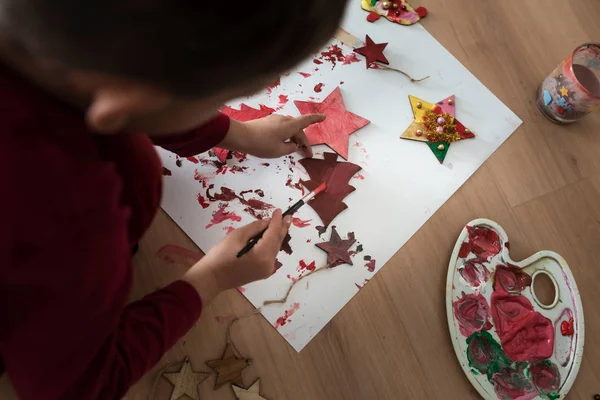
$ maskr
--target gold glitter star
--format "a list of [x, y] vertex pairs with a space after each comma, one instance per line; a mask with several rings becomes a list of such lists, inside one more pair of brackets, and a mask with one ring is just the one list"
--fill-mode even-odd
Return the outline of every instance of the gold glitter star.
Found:
[[560, 92], [563, 97], [568, 97], [568, 93], [569, 93], [568, 89], [565, 88], [565, 86], [563, 86], [560, 88]]

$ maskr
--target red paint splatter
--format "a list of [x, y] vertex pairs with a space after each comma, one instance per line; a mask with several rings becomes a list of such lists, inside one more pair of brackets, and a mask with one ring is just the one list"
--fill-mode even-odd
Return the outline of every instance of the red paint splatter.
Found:
[[300, 260], [299, 263], [299, 267], [298, 265], [297, 271], [301, 272], [306, 271], [313, 271], [316, 269], [316, 265], [315, 261], [310, 262], [312, 263], [306, 264], [307, 263], [303, 260]]
[[213, 215], [210, 223], [205, 226], [205, 230], [213, 226], [221, 223], [227, 220], [230, 220], [236, 222], [240, 222], [242, 218], [233, 212], [229, 212], [225, 211], [227, 207], [220, 207]]
[[270, 163], [261, 163], [262, 166], [269, 167], [270, 165]]
[[306, 242], [307, 243], [311, 243], [311, 239], [307, 239]]
[[165, 176], [171, 176], [172, 174], [172, 172], [170, 170], [163, 166], [162, 169], [162, 175]]
[[318, 93], [322, 92], [323, 85], [324, 86], [326, 86], [322, 83], [318, 83], [318, 84], [314, 86], [314, 91]]
[[297, 73], [301, 75], [305, 78], [307, 78], [311, 76], [311, 74], [303, 72], [299, 72]]
[[360, 62], [360, 61], [359, 57], [358, 59], [355, 53], [350, 53], [344, 57], [344, 60], [343, 65], [347, 65], [356, 62]]
[[190, 157], [186, 157], [187, 160], [195, 164], [198, 164], [199, 162], [199, 161], [196, 157], [192, 156]]
[[293, 282], [295, 282], [297, 279], [293, 277], [289, 274], [288, 274], [285, 276]]
[[305, 193], [305, 189], [303, 185], [302, 186], [301, 181], [295, 182], [297, 183], [292, 183], [292, 179], [290, 176], [286, 182], [286, 186], [292, 188], [299, 190], [302, 194], [303, 196]]
[[197, 196], [197, 200], [200, 205], [201, 205], [203, 209], [205, 209], [209, 207], [209, 203], [208, 203], [202, 194], [199, 193]]
[[323, 64], [323, 63], [322, 61], [317, 59], [313, 59], [313, 62], [316, 64]]
[[169, 244], [160, 248], [156, 253], [159, 258], [166, 262], [170, 264], [177, 264], [181, 265], [190, 266], [196, 263], [203, 256], [203, 252], [190, 250], [173, 244]]
[[332, 69], [335, 67], [337, 62], [342, 62], [346, 59], [343, 53], [342, 54], [342, 49], [336, 44], [329, 46], [327, 51], [321, 52], [321, 56], [320, 58], [333, 64]]
[[302, 228], [310, 226], [310, 224], [309, 224], [312, 220], [313, 219], [307, 220], [302, 220], [299, 218], [294, 217], [292, 221], [293, 225], [297, 227]]
[[560, 327], [561, 333], [564, 336], [570, 336], [574, 335], [574, 320], [575, 319], [571, 318], [567, 321], [562, 322]]
[[365, 178], [362, 174], [358, 173], [353, 177], [360, 180], [364, 180]]
[[369, 272], [374, 272], [376, 265], [376, 260], [374, 259], [370, 259], [365, 265], [367, 268]]
[[286, 95], [281, 94], [280, 96], [279, 94], [279, 104], [278, 108], [282, 108], [288, 101], [288, 96]]
[[300, 308], [300, 304], [299, 303], [295, 303], [287, 310], [285, 310], [284, 315], [278, 318], [273, 326], [277, 329], [282, 326], [286, 325], [286, 323], [291, 322], [290, 317]]

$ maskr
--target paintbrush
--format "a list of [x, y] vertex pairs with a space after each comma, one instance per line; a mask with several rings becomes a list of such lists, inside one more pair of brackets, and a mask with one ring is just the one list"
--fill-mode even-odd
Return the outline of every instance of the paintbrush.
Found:
[[[289, 208], [282, 214], [282, 218], [289, 215], [292, 215], [300, 209], [303, 205], [307, 203], [311, 200], [317, 195], [325, 190], [327, 186], [326, 182], [323, 182], [314, 190], [303, 197], [297, 202]], [[256, 244], [263, 236], [266, 230], [266, 229], [261, 232], [249, 240], [245, 247], [238, 252], [237, 256], [238, 258], [242, 256], [252, 249]]]

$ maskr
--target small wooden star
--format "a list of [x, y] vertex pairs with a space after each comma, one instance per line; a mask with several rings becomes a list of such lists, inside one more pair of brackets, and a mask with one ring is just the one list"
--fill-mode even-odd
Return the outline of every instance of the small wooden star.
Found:
[[316, 246], [328, 253], [327, 262], [330, 268], [332, 268], [342, 264], [346, 264], [353, 265], [349, 250], [356, 240], [353, 232], [348, 233], [348, 238], [344, 240], [340, 237], [335, 227], [333, 226], [329, 242], [317, 243]]
[[231, 345], [227, 344], [225, 351], [221, 359], [207, 361], [206, 364], [217, 372], [217, 378], [215, 384], [214, 390], [218, 389], [228, 382], [239, 386], [243, 386], [243, 382], [242, 373], [243, 369], [250, 365], [250, 360], [242, 358], [238, 358], [235, 354]]
[[179, 372], [165, 373], [163, 375], [174, 387], [170, 400], [177, 400], [186, 396], [194, 400], [200, 400], [197, 386], [209, 377], [209, 373], [193, 371], [189, 360], [185, 358], [183, 365]]
[[247, 390], [235, 385], [232, 385], [232, 389], [234, 390], [235, 395], [238, 400], [268, 400], [259, 394], [260, 392], [260, 383], [258, 378]]
[[[435, 104], [429, 103], [413, 96], [409, 95], [409, 99], [414, 116], [414, 121], [401, 136], [402, 139], [407, 139], [425, 142], [430, 148], [440, 163], [443, 163], [451, 143], [460, 140], [474, 138], [474, 134], [459, 121], [455, 117], [455, 106], [456, 100], [454, 95], [451, 96]], [[439, 138], [441, 137], [449, 138], [445, 140]], [[441, 127], [441, 131], [436, 130]]]
[[363, 55], [366, 59], [366, 67], [371, 69], [371, 65], [377, 62], [380, 62], [384, 64], [389, 65], [387, 58], [383, 55], [383, 51], [389, 43], [374, 43], [372, 39], [366, 34], [366, 45], [362, 47], [354, 49], [354, 51], [359, 54]]

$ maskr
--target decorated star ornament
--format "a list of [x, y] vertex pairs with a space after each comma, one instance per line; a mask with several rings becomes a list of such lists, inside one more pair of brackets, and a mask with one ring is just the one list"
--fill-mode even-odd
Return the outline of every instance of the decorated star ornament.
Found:
[[354, 49], [355, 52], [364, 56], [366, 60], [366, 67], [371, 69], [371, 66], [377, 62], [380, 62], [389, 66], [389, 62], [385, 56], [384, 57], [383, 51], [389, 43], [374, 43], [372, 39], [366, 34], [365, 42], [365, 46]]
[[409, 94], [409, 98], [415, 119], [412, 123], [401, 136], [401, 138], [424, 142], [428, 145], [440, 163], [443, 163], [451, 143], [466, 139], [474, 138], [476, 136], [459, 121], [455, 117], [455, 96], [453, 95], [435, 104], [429, 103], [413, 96]]
[[420, 19], [425, 17], [429, 13], [425, 7], [419, 7], [415, 10], [406, 0], [361, 0], [361, 6], [364, 10], [369, 12], [367, 19], [370, 22], [374, 22], [383, 16], [390, 21], [403, 25], [411, 25], [417, 23]]
[[[240, 106], [239, 110], [227, 106], [223, 106], [220, 111], [234, 120], [242, 122], [245, 122], [266, 117], [275, 112], [275, 110], [266, 106], [261, 104], [258, 109], [253, 108], [243, 103]], [[225, 163], [230, 152], [230, 150], [216, 147], [213, 150], [219, 161]]]
[[209, 373], [193, 371], [189, 360], [186, 358], [179, 372], [164, 373], [163, 377], [167, 379], [174, 387], [170, 400], [178, 400], [187, 397], [194, 400], [200, 400], [199, 393], [197, 387], [201, 383], [211, 375]]
[[310, 177], [310, 180], [305, 180], [301, 183], [311, 191], [317, 188], [322, 182], [326, 182], [327, 186], [326, 190], [313, 198], [308, 203], [317, 213], [325, 227], [331, 223], [337, 215], [346, 209], [347, 205], [343, 202], [344, 198], [354, 191], [354, 187], [348, 184], [349, 180], [358, 172], [361, 170], [361, 166], [348, 162], [341, 162], [337, 161], [338, 155], [334, 153], [324, 153], [323, 159], [311, 158], [302, 159], [298, 162], [305, 168]]
[[207, 361], [206, 364], [217, 372], [217, 376], [214, 389], [217, 390], [225, 384], [229, 382], [243, 387], [243, 382], [242, 373], [243, 369], [250, 365], [250, 361], [241, 357], [236, 356], [232, 347], [231, 344], [227, 344], [225, 351], [221, 359]]
[[338, 233], [335, 226], [333, 226], [331, 232], [330, 240], [328, 242], [316, 243], [316, 246], [328, 253], [327, 262], [330, 268], [345, 264], [353, 265], [350, 252], [349, 250], [356, 241], [355, 237], [353, 232], [349, 232], [346, 239], [341, 238]]
[[349, 135], [370, 123], [370, 121], [355, 114], [347, 110], [345, 106], [340, 88], [336, 87], [322, 102], [302, 101], [293, 101], [301, 114], [310, 114], [314, 113], [326, 115], [327, 118], [322, 122], [311, 125], [304, 130], [311, 145], [316, 145], [325, 144], [345, 159], [348, 160], [349, 144]]
[[237, 400], [268, 400], [260, 395], [260, 379], [258, 379], [247, 389], [238, 386], [232, 385], [233, 390]]

